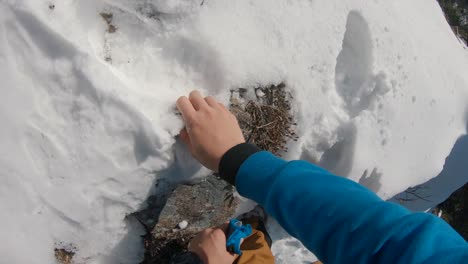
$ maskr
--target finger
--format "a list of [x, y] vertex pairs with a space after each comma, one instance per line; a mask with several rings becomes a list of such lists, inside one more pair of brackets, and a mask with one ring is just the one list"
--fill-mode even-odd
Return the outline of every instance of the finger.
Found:
[[204, 98], [206, 99], [205, 100], [209, 106], [216, 108], [219, 107], [217, 100], [213, 97], [212, 96], [208, 96]]
[[224, 110], [229, 111], [224, 104], [218, 102], [218, 106], [220, 107]]
[[225, 241], [228, 239], [227, 235], [223, 230], [219, 228], [215, 228], [212, 232], [211, 234], [217, 238], [218, 240], [222, 240], [221, 239]]
[[191, 92], [189, 96], [189, 99], [195, 109], [195, 110], [199, 110], [204, 107], [207, 107], [208, 105], [206, 101], [204, 99], [199, 91], [195, 90]]
[[215, 229], [211, 228], [207, 228], [202, 231], [203, 232], [206, 234], [208, 234], [214, 232]]
[[192, 117], [195, 113], [196, 111], [192, 104], [188, 98], [184, 96], [182, 96], [177, 100], [176, 105], [179, 111], [180, 111], [185, 122], [188, 122]]
[[183, 143], [189, 147], [190, 150], [191, 148], [191, 141], [188, 133], [186, 128], [183, 128], [180, 133], [180, 137]]

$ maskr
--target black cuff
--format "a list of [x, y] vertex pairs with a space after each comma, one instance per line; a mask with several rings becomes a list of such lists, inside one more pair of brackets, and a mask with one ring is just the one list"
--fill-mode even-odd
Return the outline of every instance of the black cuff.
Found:
[[243, 143], [233, 147], [225, 153], [221, 159], [219, 166], [219, 176], [229, 183], [235, 186], [235, 181], [237, 173], [240, 167], [244, 162], [246, 160], [252, 155], [256, 153], [261, 151], [261, 149], [254, 145], [247, 143]]

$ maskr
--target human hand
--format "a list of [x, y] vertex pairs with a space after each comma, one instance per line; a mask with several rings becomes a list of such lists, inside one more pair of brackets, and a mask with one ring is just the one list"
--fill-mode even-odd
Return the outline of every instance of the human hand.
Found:
[[222, 229], [218, 228], [213, 229], [209, 228], [199, 233], [195, 238], [193, 238], [189, 245], [189, 251], [190, 251], [198, 255], [204, 264], [232, 264], [238, 256], [232, 254], [227, 251], [226, 246], [226, 237], [225, 233]]
[[188, 147], [195, 158], [203, 165], [209, 169], [218, 172], [220, 161], [222, 157], [228, 150], [237, 145], [245, 142], [242, 132], [235, 116], [214, 98], [210, 96], [203, 98], [201, 94], [197, 91], [192, 91], [188, 98], [184, 96], [177, 99], [177, 107], [182, 114], [185, 123], [185, 127], [180, 134], [182, 140]]

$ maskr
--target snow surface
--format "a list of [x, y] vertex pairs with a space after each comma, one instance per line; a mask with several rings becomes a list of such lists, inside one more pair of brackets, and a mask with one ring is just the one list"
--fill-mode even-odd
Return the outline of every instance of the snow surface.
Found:
[[[76, 247], [78, 263], [137, 263], [142, 258], [141, 227], [124, 219], [126, 215], [142, 207], [147, 195], [165, 189], [153, 187], [157, 181], [182, 181], [205, 174], [175, 138], [183, 124], [174, 111], [174, 101], [195, 87], [227, 103], [230, 88], [275, 84], [285, 81], [293, 94], [300, 140], [291, 144], [288, 159], [301, 158], [316, 162], [334, 172], [360, 182], [387, 198], [438, 175], [457, 138], [465, 133], [468, 120], [468, 53], [451, 31], [436, 1], [418, 0], [369, 1], [357, 0], [235, 0], [79, 0], [46, 1], [40, 0], [0, 0], [0, 125], [0, 178], [0, 223], [2, 263], [54, 263], [53, 249], [58, 245]], [[276, 241], [273, 247], [278, 263], [314, 260], [313, 256], [272, 222], [270, 229]], [[118, 30], [110, 34], [101, 12], [113, 13], [112, 23]], [[458, 168], [466, 172], [466, 164]]]
[[428, 211], [444, 201], [452, 194], [453, 190], [456, 190], [468, 182], [467, 162], [468, 152], [468, 126], [467, 129], [467, 134], [459, 138], [456, 142], [450, 154], [446, 160], [442, 172], [437, 176], [422, 184], [413, 187], [411, 192], [405, 191], [393, 197], [390, 201], [399, 203], [414, 211]]

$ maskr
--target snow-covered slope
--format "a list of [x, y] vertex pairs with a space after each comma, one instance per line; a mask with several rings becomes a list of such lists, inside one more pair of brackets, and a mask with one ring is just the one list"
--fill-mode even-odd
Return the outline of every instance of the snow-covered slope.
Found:
[[[200, 169], [174, 138], [183, 124], [174, 113], [174, 100], [196, 87], [227, 102], [230, 88], [247, 87], [285, 82], [294, 94], [300, 141], [291, 143], [288, 158], [302, 158], [317, 162], [335, 172], [367, 185], [386, 199], [409, 187], [426, 181], [440, 173], [445, 159], [459, 136], [466, 133], [468, 98], [468, 53], [450, 30], [436, 1], [287, 0], [152, 0], [62, 0], [0, 0], [0, 146], [0, 231], [3, 239], [0, 245], [0, 254], [4, 263], [53, 263], [53, 249], [58, 244], [72, 244], [78, 248], [76, 259], [84, 263], [137, 263], [143, 251], [138, 238], [142, 230], [124, 221], [124, 217], [141, 206], [157, 180], [176, 181], [193, 176]], [[279, 261], [311, 260], [298, 245], [275, 227], [273, 236], [279, 239], [274, 249]]]

